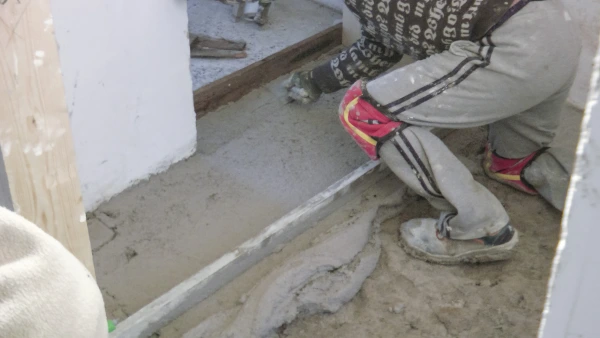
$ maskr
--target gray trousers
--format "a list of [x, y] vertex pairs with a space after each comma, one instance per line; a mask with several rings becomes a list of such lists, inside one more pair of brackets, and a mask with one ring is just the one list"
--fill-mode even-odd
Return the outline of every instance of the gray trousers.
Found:
[[[455, 129], [489, 125], [489, 142], [498, 155], [508, 158], [522, 158], [550, 144], [558, 127], [559, 117], [576, 72], [580, 48], [580, 42], [568, 15], [558, 0], [532, 1], [486, 37], [477, 42], [467, 41], [454, 41], [449, 50], [391, 72], [368, 83], [367, 88], [371, 96], [399, 120], [411, 125], [381, 147], [380, 154], [382, 159], [400, 179], [440, 210], [451, 231], [451, 237], [457, 239], [478, 238], [499, 230], [509, 222], [509, 217], [497, 198], [473, 179], [469, 171], [427, 127], [451, 128]], [[570, 156], [558, 149], [551, 149], [535, 160], [525, 173], [525, 177], [541, 195], [558, 208], [562, 208], [570, 175]]]

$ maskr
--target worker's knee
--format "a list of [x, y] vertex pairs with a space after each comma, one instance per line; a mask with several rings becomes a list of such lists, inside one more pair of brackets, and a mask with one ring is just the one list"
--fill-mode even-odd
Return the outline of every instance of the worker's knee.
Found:
[[378, 110], [364, 98], [360, 81], [357, 81], [348, 91], [344, 97], [340, 106], [340, 119], [343, 126], [356, 142], [367, 154], [371, 159], [377, 159], [379, 147], [394, 133], [402, 128], [402, 122], [392, 120]]
[[340, 104], [338, 113], [341, 119], [344, 115], [344, 113], [351, 109], [356, 103], [362, 94], [361, 85], [361, 81], [359, 80], [350, 87], [347, 91], [342, 100]]

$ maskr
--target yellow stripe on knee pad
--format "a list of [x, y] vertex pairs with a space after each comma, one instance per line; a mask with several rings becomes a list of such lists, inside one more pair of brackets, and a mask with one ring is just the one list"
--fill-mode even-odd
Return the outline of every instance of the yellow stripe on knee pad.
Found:
[[371, 137], [350, 123], [349, 118], [349, 113], [351, 109], [355, 107], [358, 102], [360, 98], [361, 97], [356, 97], [358, 98], [353, 99], [346, 107], [344, 111], [344, 119], [347, 124], [352, 131], [361, 138], [370, 144], [374, 146], [378, 145], [376, 141]]

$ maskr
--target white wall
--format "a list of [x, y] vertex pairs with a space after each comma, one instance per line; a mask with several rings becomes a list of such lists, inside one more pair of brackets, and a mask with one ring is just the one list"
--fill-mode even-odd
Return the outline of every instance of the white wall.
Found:
[[559, 243], [549, 286], [549, 291], [539, 336], [543, 338], [600, 338], [600, 326], [597, 321], [600, 316], [600, 256], [598, 250], [598, 238], [600, 211], [600, 102], [600, 49], [597, 54], [593, 82], [595, 88], [590, 95], [582, 126], [582, 132], [577, 151], [577, 159], [563, 218], [561, 239]]
[[103, 0], [90, 1], [72, 0], [51, 0], [52, 12], [75, 145], [78, 167], [85, 207], [89, 210], [138, 181], [167, 168], [171, 164], [193, 154], [196, 142], [195, 114], [193, 108], [192, 87], [189, 69], [188, 24], [186, 0], [129, 0], [125, 1]]

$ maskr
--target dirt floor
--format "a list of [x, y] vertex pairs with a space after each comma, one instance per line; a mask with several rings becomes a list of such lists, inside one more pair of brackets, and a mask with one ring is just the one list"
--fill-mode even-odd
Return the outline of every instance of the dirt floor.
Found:
[[[122, 320], [222, 255], [256, 234], [266, 226], [366, 161], [366, 157], [340, 127], [336, 112], [342, 93], [325, 96], [313, 106], [284, 105], [278, 97], [282, 78], [213, 113], [207, 115], [198, 121], [198, 153], [191, 158], [119, 195], [89, 215], [90, 236], [92, 240], [98, 281], [103, 293], [109, 318]], [[483, 128], [455, 131], [444, 140], [469, 167], [477, 179], [494, 192], [505, 205], [521, 235], [521, 243], [514, 258], [511, 262], [471, 267], [446, 267], [427, 264], [407, 257], [397, 244], [397, 229], [401, 221], [414, 217], [436, 217], [436, 213], [425, 202], [414, 197], [406, 199], [406, 211], [401, 218], [384, 223], [382, 236], [383, 254], [376, 270], [366, 282], [357, 297], [337, 314], [301, 319], [281, 330], [281, 336], [300, 337], [477, 337], [535, 337], [544, 300], [548, 274], [559, 230], [560, 214], [537, 197], [526, 196], [483, 177], [478, 162], [485, 137]], [[292, 242], [280, 252], [269, 257], [160, 331], [160, 337], [179, 337], [211, 314], [231, 307], [263, 276], [288, 257], [309, 246], [311, 238], [366, 208], [376, 206], [381, 198], [403, 188], [396, 177], [390, 176]], [[564, 112], [558, 143], [574, 150], [582, 113], [568, 106]]]
[[[385, 222], [382, 227], [382, 255], [375, 271], [367, 280], [358, 295], [337, 313], [300, 319], [280, 329], [280, 337], [530, 337], [536, 336], [545, 298], [548, 278], [560, 229], [561, 213], [538, 197], [528, 196], [485, 177], [480, 166], [486, 131], [485, 127], [455, 131], [443, 140], [472, 172], [475, 178], [494, 193], [503, 203], [520, 235], [520, 243], [513, 258], [508, 262], [480, 265], [469, 265], [450, 267], [430, 264], [408, 257], [398, 244], [398, 227], [405, 220], [420, 217], [436, 217], [437, 213], [420, 197], [407, 193], [403, 198], [404, 210], [400, 217]], [[270, 256], [159, 332], [161, 337], [179, 337], [212, 314], [234, 307], [264, 275], [296, 253], [309, 247], [311, 239], [330, 227], [378, 204], [387, 197], [404, 189], [398, 179], [391, 174], [357, 198], [291, 242], [280, 252]], [[565, 107], [561, 125], [555, 144], [575, 150], [582, 113], [571, 107]]]
[[98, 282], [104, 295], [109, 318], [122, 320], [212, 262], [259, 233], [264, 228], [369, 160], [340, 126], [337, 110], [343, 92], [325, 97], [316, 104], [308, 106], [284, 104], [278, 96], [283, 77], [212, 113], [197, 121], [198, 135], [197, 153], [190, 158], [116, 196], [89, 215], [88, 221]]
[[[437, 217], [437, 213], [420, 197], [407, 193], [403, 200], [404, 208], [402, 215], [383, 224], [381, 236], [383, 251], [376, 270], [366, 281], [358, 295], [336, 314], [315, 316], [297, 320], [280, 330], [280, 337], [530, 337], [536, 336], [546, 294], [547, 282], [560, 228], [561, 213], [538, 197], [529, 196], [484, 177], [480, 164], [485, 138], [485, 127], [456, 131], [445, 137], [444, 141], [472, 172], [475, 178], [494, 193], [502, 201], [520, 235], [520, 243], [513, 258], [506, 262], [482, 265], [448, 267], [426, 263], [407, 256], [398, 244], [397, 229], [402, 222], [415, 217]], [[291, 242], [280, 252], [270, 256], [159, 332], [161, 337], [179, 337], [212, 314], [234, 307], [264, 275], [296, 253], [309, 247], [311, 239], [330, 227], [378, 204], [389, 195], [405, 189], [396, 177], [391, 174], [363, 194]], [[574, 150], [582, 113], [568, 106], [563, 113], [562, 127], [557, 138], [557, 144]]]
[[510, 337], [536, 337], [543, 308], [550, 269], [559, 232], [561, 214], [540, 198], [525, 195], [485, 178], [478, 166], [484, 140], [484, 133], [481, 129], [451, 134], [445, 141], [472, 169], [477, 180], [490, 189], [503, 203], [511, 217], [513, 224], [519, 231], [521, 240], [513, 259], [502, 263], [448, 267], [430, 264], [411, 258], [399, 247], [397, 230], [401, 223], [412, 218], [435, 217], [436, 213], [422, 198], [408, 199], [402, 216], [384, 223], [381, 236], [383, 252], [378, 266], [356, 297], [336, 314], [311, 317], [299, 320], [281, 330], [281, 337]]

